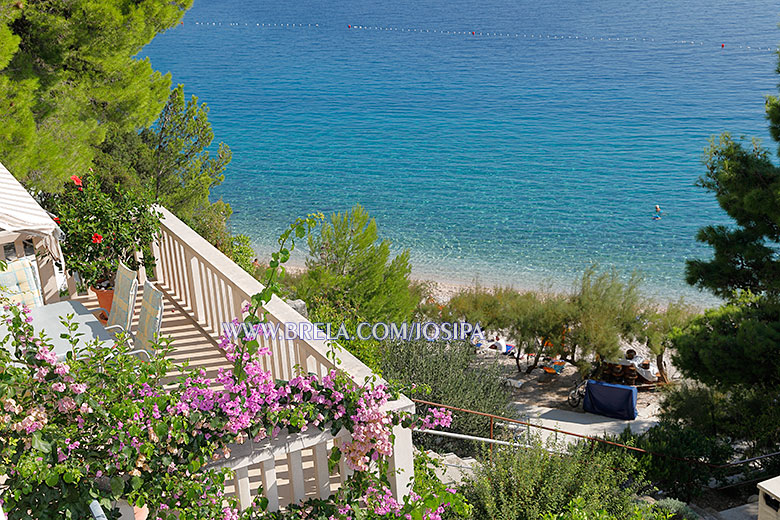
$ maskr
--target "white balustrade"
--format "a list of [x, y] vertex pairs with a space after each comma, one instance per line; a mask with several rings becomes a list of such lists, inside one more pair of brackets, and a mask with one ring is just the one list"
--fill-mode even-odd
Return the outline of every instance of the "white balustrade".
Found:
[[[146, 273], [155, 279], [168, 298], [183, 309], [216, 344], [222, 331], [222, 324], [242, 317], [241, 306], [264, 288], [259, 282], [166, 209], [158, 207], [163, 216], [159, 239], [153, 246], [156, 262], [154, 273]], [[299, 502], [307, 496], [325, 498], [331, 493], [328, 455], [334, 444], [348, 437], [348, 431], [342, 430], [335, 440], [329, 432], [309, 432], [284, 436], [271, 441], [256, 443], [249, 441], [234, 448], [230, 457], [215, 463], [235, 470], [235, 491], [244, 509], [250, 505], [253, 492], [250, 485], [253, 473], [258, 473], [271, 511], [277, 510], [282, 504]], [[288, 380], [294, 376], [298, 367], [304, 372], [323, 376], [334, 368], [340, 368], [361, 384], [374, 377], [373, 372], [346, 350], [337, 350], [338, 366], [327, 356], [331, 348], [325, 340], [285, 337], [263, 337], [260, 342], [272, 352], [272, 356], [266, 358], [266, 367], [276, 379]], [[394, 495], [399, 499], [410, 492], [413, 473], [411, 431], [397, 426], [394, 431], [396, 448], [390, 462], [389, 478]], [[283, 330], [286, 323], [300, 324], [309, 321], [276, 296], [264, 307], [268, 322], [276, 324]], [[388, 409], [414, 411], [414, 404], [402, 395], [399, 400], [390, 403]], [[341, 459], [339, 475], [342, 483], [351, 473]], [[283, 492], [281, 487], [280, 468], [286, 467]], [[307, 494], [307, 478], [314, 485]], [[308, 460], [313, 458], [313, 465], [304, 461], [304, 451]]]

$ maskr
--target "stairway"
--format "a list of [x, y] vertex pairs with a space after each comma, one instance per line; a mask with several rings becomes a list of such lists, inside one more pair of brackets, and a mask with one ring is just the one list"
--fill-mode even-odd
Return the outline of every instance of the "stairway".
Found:
[[426, 451], [427, 455], [439, 463], [435, 470], [436, 475], [443, 483], [448, 484], [459, 485], [467, 477], [473, 475], [474, 470], [478, 462], [472, 457], [461, 458], [453, 453], [441, 454], [431, 451]]

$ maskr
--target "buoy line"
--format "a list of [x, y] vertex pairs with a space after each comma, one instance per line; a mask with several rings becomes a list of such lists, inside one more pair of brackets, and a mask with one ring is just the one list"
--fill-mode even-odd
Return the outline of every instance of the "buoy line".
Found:
[[280, 28], [291, 28], [319, 27], [320, 23], [253, 23], [245, 22], [241, 23], [237, 22], [213, 22], [195, 21], [189, 23], [197, 26], [222, 27], [249, 27], [256, 28], [254, 27], [271, 28], [275, 27]]
[[[722, 50], [740, 49], [744, 50], [768, 52], [780, 52], [780, 48], [719, 42], [707, 42], [699, 40], [669, 40], [647, 37], [600, 36], [573, 34], [527, 33], [492, 31], [460, 30], [461, 31], [426, 28], [402, 27], [352, 24], [347, 24], [346, 29], [351, 30], [374, 31], [391, 31], [411, 33], [420, 33], [459, 36], [508, 38], [532, 40], [573, 40], [611, 42], [648, 42], [662, 44], [683, 45], [705, 47], [712, 47]], [[240, 22], [220, 22], [197, 21], [189, 23], [199, 26], [210, 27], [282, 28], [319, 28], [323, 24], [315, 23], [262, 23]]]

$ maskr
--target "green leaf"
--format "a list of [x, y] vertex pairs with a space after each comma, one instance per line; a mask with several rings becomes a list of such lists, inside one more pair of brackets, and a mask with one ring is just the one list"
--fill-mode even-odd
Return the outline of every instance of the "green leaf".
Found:
[[113, 477], [110, 481], [111, 492], [114, 497], [120, 497], [124, 490], [125, 484], [124, 480], [118, 477]]
[[51, 487], [55, 487], [59, 482], [59, 477], [57, 473], [52, 472], [46, 477], [45, 481], [47, 485]]
[[70, 484], [74, 483], [76, 479], [71, 471], [66, 471], [63, 476], [63, 480], [65, 483]]
[[42, 439], [42, 435], [40, 431], [35, 431], [32, 436], [32, 445], [34, 449], [40, 451], [44, 453], [50, 453], [52, 448], [50, 443]]
[[134, 475], [131, 479], [131, 484], [132, 488], [134, 491], [140, 488], [143, 483], [143, 480], [139, 477]]
[[201, 466], [200, 461], [196, 459], [192, 461], [191, 461], [188, 467], [191, 473], [196, 473]]

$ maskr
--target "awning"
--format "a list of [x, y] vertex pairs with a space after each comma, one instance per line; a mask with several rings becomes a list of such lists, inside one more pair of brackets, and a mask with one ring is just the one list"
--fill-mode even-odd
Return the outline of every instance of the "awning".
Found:
[[26, 190], [1, 162], [0, 164], [0, 236], [2, 231], [13, 233], [20, 233], [43, 238], [44, 245], [56, 259], [61, 260], [62, 256], [59, 244], [59, 239], [63, 233], [51, 217]]

